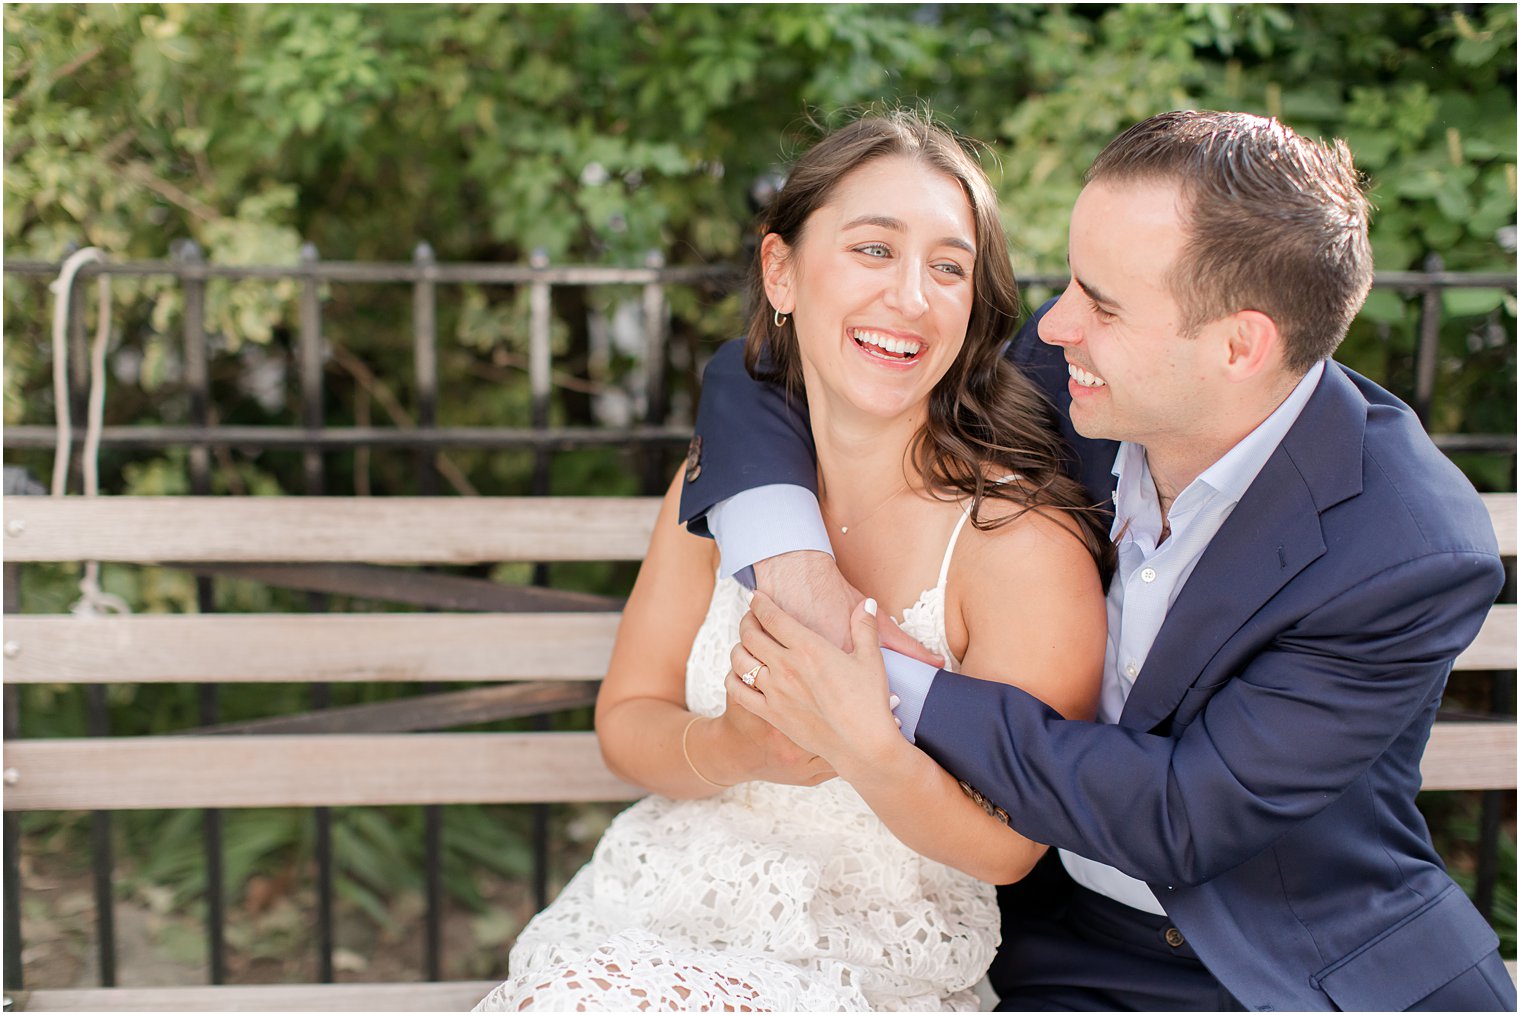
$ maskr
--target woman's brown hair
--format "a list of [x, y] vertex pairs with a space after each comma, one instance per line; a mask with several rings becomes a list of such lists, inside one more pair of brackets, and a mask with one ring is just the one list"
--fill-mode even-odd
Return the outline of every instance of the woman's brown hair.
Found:
[[[971, 522], [982, 530], [1000, 527], [1030, 509], [1056, 509], [1073, 515], [1106, 583], [1115, 559], [1104, 516], [1061, 466], [1068, 453], [1055, 427], [1050, 404], [1002, 354], [1017, 315], [1019, 296], [994, 192], [978, 161], [958, 137], [915, 110], [896, 110], [889, 113], [864, 116], [826, 135], [799, 158], [772, 204], [762, 212], [759, 234], [776, 233], [789, 249], [796, 250], [809, 216], [828, 201], [844, 177], [873, 160], [896, 155], [917, 159], [961, 184], [973, 214], [977, 254], [972, 276], [975, 296], [962, 352], [931, 393], [928, 417], [910, 452], [925, 487], [935, 496], [972, 498]], [[758, 249], [747, 288], [750, 312], [745, 351], [746, 367], [754, 377], [783, 385], [790, 397], [804, 398], [800, 352], [791, 317], [777, 328], [764, 288], [762, 265]], [[1021, 509], [985, 519], [982, 508], [987, 499], [1017, 504]], [[1020, 482], [996, 483], [989, 476], [1018, 473]]]

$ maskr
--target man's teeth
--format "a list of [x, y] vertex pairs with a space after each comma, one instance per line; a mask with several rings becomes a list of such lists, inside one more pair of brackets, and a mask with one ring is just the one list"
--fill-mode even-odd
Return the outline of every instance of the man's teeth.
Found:
[[1074, 364], [1068, 363], [1069, 376], [1083, 387], [1095, 388], [1105, 386], [1106, 382], [1097, 376], [1086, 371]]
[[902, 339], [865, 330], [854, 330], [851, 336], [860, 344], [874, 346], [890, 353], [910, 359], [921, 351], [922, 343], [909, 339]]

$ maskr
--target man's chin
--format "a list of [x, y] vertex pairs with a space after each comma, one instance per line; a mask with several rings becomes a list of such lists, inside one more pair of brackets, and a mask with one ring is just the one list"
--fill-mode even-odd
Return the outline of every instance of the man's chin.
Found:
[[1106, 419], [1098, 418], [1089, 413], [1081, 412], [1074, 403], [1070, 416], [1070, 421], [1076, 433], [1085, 438], [1104, 440], [1122, 440], [1123, 438], [1115, 435], [1111, 426]]

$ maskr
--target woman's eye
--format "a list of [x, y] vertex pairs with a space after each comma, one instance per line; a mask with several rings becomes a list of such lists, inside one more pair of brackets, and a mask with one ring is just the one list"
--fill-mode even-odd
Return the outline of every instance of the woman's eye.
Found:
[[875, 243], [861, 245], [857, 247], [855, 251], [877, 258], [890, 256], [890, 250], [885, 244]]
[[968, 273], [966, 269], [956, 262], [947, 262], [935, 265], [935, 269], [947, 274], [959, 277], [965, 277]]

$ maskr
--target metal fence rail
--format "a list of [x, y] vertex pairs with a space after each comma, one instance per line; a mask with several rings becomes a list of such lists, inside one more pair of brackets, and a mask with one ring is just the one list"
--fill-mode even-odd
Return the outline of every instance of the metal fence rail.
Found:
[[[235, 266], [207, 264], [194, 244], [183, 243], [171, 260], [89, 265], [80, 278], [166, 276], [177, 280], [184, 294], [180, 330], [189, 412], [185, 424], [105, 426], [102, 447], [133, 450], [186, 448], [192, 494], [211, 493], [213, 450], [230, 446], [301, 451], [302, 493], [316, 497], [327, 491], [327, 455], [387, 448], [414, 451], [417, 490], [427, 496], [440, 489], [435, 453], [446, 448], [532, 451], [532, 494], [548, 495], [551, 457], [562, 450], [603, 447], [641, 449], [643, 490], [658, 493], [667, 477], [662, 461], [689, 437], [689, 421], [670, 419], [670, 286], [700, 286], [731, 292], [741, 273], [732, 266], [670, 266], [655, 252], [642, 267], [558, 266], [537, 254], [526, 264], [439, 264], [427, 244], [419, 244], [410, 263], [323, 262], [309, 244], [296, 266]], [[211, 280], [299, 281], [294, 355], [301, 390], [298, 426], [230, 426], [217, 423], [212, 404], [206, 286]], [[410, 329], [414, 388], [411, 427], [328, 426], [325, 417], [322, 286], [332, 283], [404, 284], [412, 289]], [[512, 427], [439, 426], [439, 378], [438, 287], [483, 284], [527, 288], [529, 425]], [[628, 426], [603, 428], [551, 426], [553, 383], [551, 340], [554, 287], [638, 286], [643, 335], [638, 418]], [[1516, 276], [1499, 273], [1448, 273], [1432, 258], [1425, 272], [1380, 272], [1374, 286], [1421, 300], [1411, 403], [1428, 425], [1438, 386], [1442, 293], [1451, 289], [1516, 289]], [[206, 932], [210, 983], [226, 982], [226, 915], [221, 814], [208, 809], [202, 822], [207, 884]], [[100, 811], [91, 817], [100, 985], [114, 986], [116, 947], [112, 918], [111, 814]], [[429, 979], [441, 979], [442, 817], [435, 805], [426, 809], [426, 915], [423, 965]], [[5, 988], [22, 989], [18, 815], [5, 813]], [[319, 980], [333, 980], [333, 877], [330, 812], [316, 808]], [[82, 441], [88, 380], [83, 286], [69, 312], [70, 408], [75, 441]], [[420, 574], [416, 587], [398, 595], [413, 602], [466, 610], [473, 595], [483, 604], [501, 602], [462, 578]], [[321, 611], [331, 591], [356, 592], [370, 581], [361, 571], [277, 574], [266, 568], [263, 579], [307, 591], [309, 609]], [[1483, 805], [1479, 903], [1491, 907], [1502, 793], [1488, 793]], [[1515, 433], [1437, 434], [1432, 437], [1447, 453], [1472, 452], [1514, 456]], [[10, 451], [53, 448], [56, 427], [30, 424], [5, 427], [2, 444]], [[535, 891], [540, 908], [547, 900], [548, 811], [539, 804], [534, 821]], [[2, 270], [17, 278], [44, 279], [58, 275], [58, 263], [7, 260]], [[102, 687], [86, 692], [88, 726], [94, 736], [110, 733]], [[214, 728], [222, 721], [216, 686], [200, 689], [199, 722]], [[214, 612], [216, 570], [195, 578], [200, 611]], [[14, 687], [6, 687], [4, 737], [19, 736], [20, 719]], [[1513, 685], [1494, 680], [1493, 711], [1514, 714]], [[1067, 283], [1064, 275], [1035, 275], [1020, 280], [1025, 289], [1058, 290]], [[6, 565], [5, 610], [18, 611], [15, 565]], [[311, 707], [318, 712], [330, 704], [327, 687], [313, 685]], [[546, 584], [544, 568], [537, 569], [536, 584]]]

